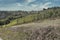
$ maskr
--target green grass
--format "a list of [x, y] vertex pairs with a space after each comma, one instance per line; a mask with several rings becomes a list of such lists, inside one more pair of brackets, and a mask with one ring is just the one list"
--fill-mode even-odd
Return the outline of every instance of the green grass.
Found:
[[[35, 15], [29, 15], [25, 17], [16, 19], [11, 21], [10, 23], [5, 26], [9, 26], [8, 27], [15, 25], [26, 23], [31, 22], [34, 20], [37, 15], [38, 14], [33, 14]], [[17, 22], [18, 19], [18, 24]]]

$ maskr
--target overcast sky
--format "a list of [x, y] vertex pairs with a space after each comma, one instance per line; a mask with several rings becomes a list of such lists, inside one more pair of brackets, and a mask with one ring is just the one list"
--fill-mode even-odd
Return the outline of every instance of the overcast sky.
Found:
[[0, 0], [0, 10], [22, 10], [26, 11], [37, 10], [42, 10], [44, 8], [48, 9], [46, 8], [50, 7], [57, 6], [60, 6], [60, 0]]

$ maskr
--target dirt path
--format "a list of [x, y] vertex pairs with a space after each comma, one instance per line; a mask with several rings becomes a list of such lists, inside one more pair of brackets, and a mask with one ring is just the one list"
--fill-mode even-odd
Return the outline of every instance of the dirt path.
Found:
[[51, 20], [47, 19], [48, 20], [43, 20], [45, 21], [38, 23], [36, 22], [34, 23], [35, 22], [31, 23], [23, 24], [22, 25], [12, 26], [13, 28], [16, 27], [41, 27], [52, 26], [59, 26], [60, 24], [60, 19]]

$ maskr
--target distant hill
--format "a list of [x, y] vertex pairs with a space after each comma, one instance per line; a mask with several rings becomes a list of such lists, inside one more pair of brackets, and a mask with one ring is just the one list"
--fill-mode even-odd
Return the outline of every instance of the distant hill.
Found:
[[[42, 11], [0, 11], [0, 19], [3, 19], [9, 17], [21, 16], [26, 16], [26, 15], [35, 13], [35, 14], [39, 12], [40, 13]], [[42, 12], [46, 11], [44, 12], [48, 11], [46, 12], [51, 11], [55, 12], [52, 10], [56, 10], [57, 8], [57, 12], [60, 8], [60, 7], [51, 7], [53, 8], [43, 9]]]

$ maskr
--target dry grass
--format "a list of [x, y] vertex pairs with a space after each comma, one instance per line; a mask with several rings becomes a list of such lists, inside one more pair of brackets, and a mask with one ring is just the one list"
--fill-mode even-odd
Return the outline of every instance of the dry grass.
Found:
[[14, 26], [11, 27], [30, 27], [28, 26], [33, 27], [37, 27], [38, 26], [39, 27], [44, 26], [42, 27], [51, 26], [60, 26], [60, 19], [51, 20], [49, 19], [45, 19], [47, 20], [43, 20], [41, 23], [41, 21], [29, 23], [20, 25]]
[[6, 28], [0, 28], [0, 38], [2, 38], [4, 40], [60, 40], [60, 19], [50, 20], [51, 19], [47, 19], [41, 22], [37, 22], [25, 24], [14, 26]]

